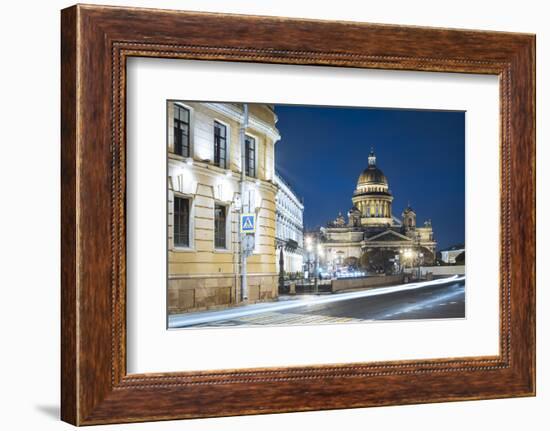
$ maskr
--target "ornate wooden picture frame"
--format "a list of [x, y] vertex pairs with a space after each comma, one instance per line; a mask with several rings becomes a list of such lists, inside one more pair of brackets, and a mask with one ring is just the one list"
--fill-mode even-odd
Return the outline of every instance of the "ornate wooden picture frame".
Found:
[[[535, 395], [535, 39], [534, 35], [340, 22], [78, 5], [62, 11], [61, 45], [62, 169], [62, 313], [61, 414], [63, 421], [80, 425], [330, 409], [525, 396]], [[125, 178], [126, 137], [125, 132], [126, 60], [131, 56], [300, 65], [324, 65], [358, 68], [469, 73], [498, 75], [500, 84], [500, 152], [501, 156], [500, 239], [500, 354], [495, 356], [255, 369], [145, 374], [126, 374], [126, 285]]]

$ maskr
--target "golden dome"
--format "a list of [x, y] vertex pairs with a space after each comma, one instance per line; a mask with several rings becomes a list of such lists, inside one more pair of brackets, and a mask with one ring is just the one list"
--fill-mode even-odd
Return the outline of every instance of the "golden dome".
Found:
[[380, 169], [375, 166], [371, 165], [363, 171], [359, 177], [357, 182], [358, 186], [361, 185], [368, 184], [379, 185], [383, 185], [387, 186], [388, 182], [386, 177]]
[[388, 186], [388, 182], [386, 177], [380, 169], [376, 165], [376, 156], [372, 148], [368, 158], [368, 166], [361, 174], [358, 179], [357, 185], [359, 190], [360, 186], [370, 185], [375, 185]]

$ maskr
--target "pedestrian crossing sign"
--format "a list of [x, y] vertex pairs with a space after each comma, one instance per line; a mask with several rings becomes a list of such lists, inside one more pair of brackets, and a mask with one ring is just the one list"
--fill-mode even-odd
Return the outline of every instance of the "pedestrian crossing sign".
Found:
[[240, 228], [241, 233], [254, 233], [255, 231], [255, 224], [256, 214], [246, 213], [241, 215], [241, 219]]

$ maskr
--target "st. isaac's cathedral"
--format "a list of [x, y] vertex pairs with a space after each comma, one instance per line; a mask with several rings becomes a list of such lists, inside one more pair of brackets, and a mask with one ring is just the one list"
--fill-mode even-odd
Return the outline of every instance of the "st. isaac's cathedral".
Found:
[[377, 166], [375, 152], [371, 151], [368, 157], [368, 166], [360, 175], [352, 198], [353, 206], [348, 212], [347, 219], [340, 213], [334, 221], [321, 228], [320, 235], [320, 242], [323, 249], [323, 259], [328, 271], [335, 271], [345, 266], [357, 266], [374, 270], [388, 271], [397, 266], [415, 266], [419, 264], [430, 264], [434, 262], [436, 243], [434, 239], [430, 220], [425, 221], [422, 227], [417, 226], [415, 212], [409, 205], [402, 213], [401, 220], [392, 214], [392, 197], [387, 178]]

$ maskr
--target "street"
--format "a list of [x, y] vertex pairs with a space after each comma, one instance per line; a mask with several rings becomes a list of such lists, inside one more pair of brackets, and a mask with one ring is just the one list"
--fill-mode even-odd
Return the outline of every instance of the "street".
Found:
[[356, 323], [377, 320], [396, 320], [450, 318], [465, 318], [465, 277], [454, 276], [444, 279], [399, 285], [345, 293], [321, 295], [285, 296], [274, 302], [239, 306], [218, 311], [210, 311], [173, 315], [169, 317], [169, 328], [277, 325], [329, 324], [338, 323]]

